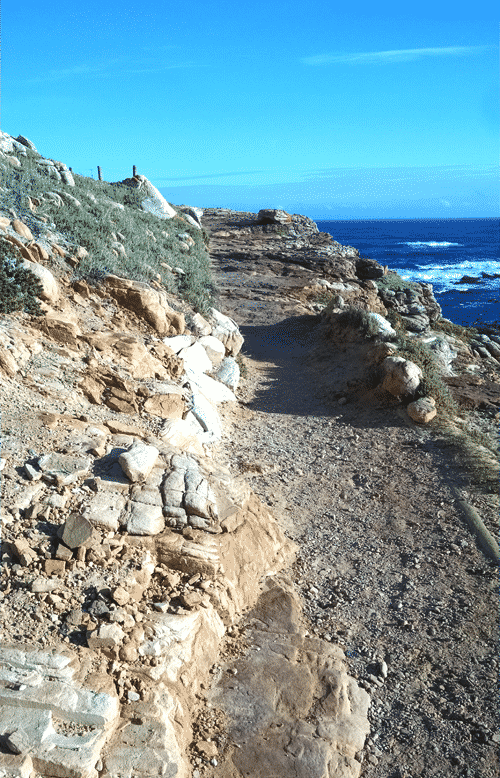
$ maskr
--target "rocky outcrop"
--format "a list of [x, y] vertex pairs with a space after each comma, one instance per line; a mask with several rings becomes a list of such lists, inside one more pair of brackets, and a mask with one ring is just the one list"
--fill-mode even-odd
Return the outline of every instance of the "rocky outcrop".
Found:
[[323, 778], [328, 775], [337, 778], [358, 778], [362, 765], [357, 753], [362, 750], [369, 728], [367, 717], [370, 696], [347, 673], [342, 649], [321, 640], [308, 637], [301, 623], [301, 607], [290, 583], [285, 577], [277, 577], [268, 581], [254, 609], [248, 615], [245, 639], [250, 647], [233, 665], [234, 674], [225, 673], [223, 667], [210, 696], [212, 702], [223, 709], [229, 717], [229, 733], [233, 745], [230, 750], [230, 761], [235, 774], [256, 778], [263, 775], [286, 778], [292, 774], [304, 778]]

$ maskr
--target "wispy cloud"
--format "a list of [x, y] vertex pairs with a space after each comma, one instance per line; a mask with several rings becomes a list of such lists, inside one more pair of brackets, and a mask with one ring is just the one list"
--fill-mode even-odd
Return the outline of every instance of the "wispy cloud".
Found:
[[237, 171], [208, 174], [189, 175], [178, 177], [165, 177], [161, 180], [176, 181], [181, 181], [198, 179], [221, 178], [234, 176], [247, 175], [251, 175], [257, 173], [263, 173], [267, 171], [261, 170], [254, 170], [250, 171]]
[[363, 64], [392, 63], [405, 62], [432, 56], [463, 56], [494, 48], [493, 46], [456, 46], [452, 47], [445, 47], [393, 50], [373, 52], [334, 54], [325, 54], [301, 58], [300, 62], [306, 65], [319, 66], [333, 64], [348, 64], [352, 65]]
[[170, 70], [204, 66], [203, 64], [192, 60], [174, 63], [156, 64], [150, 67], [147, 63], [133, 62], [127, 57], [112, 58], [102, 61], [97, 64], [87, 64], [75, 65], [68, 68], [52, 69], [32, 79], [28, 79], [23, 83], [30, 84], [36, 84], [70, 79], [76, 77], [84, 76], [115, 77], [119, 74], [159, 73]]

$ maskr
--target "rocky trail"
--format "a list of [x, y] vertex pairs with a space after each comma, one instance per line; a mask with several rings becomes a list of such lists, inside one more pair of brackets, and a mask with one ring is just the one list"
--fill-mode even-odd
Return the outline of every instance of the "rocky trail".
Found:
[[[270, 508], [298, 549], [296, 563], [285, 572], [302, 599], [305, 633], [344, 648], [350, 672], [371, 695], [369, 739], [356, 757], [362, 764], [361, 775], [383, 778], [498, 775], [497, 622], [497, 575], [469, 532], [449, 485], [463, 487], [463, 475], [432, 433], [411, 421], [400, 409], [353, 402], [341, 404], [331, 398], [363, 369], [363, 348], [358, 344], [318, 349], [320, 339], [318, 318], [310, 315], [279, 320], [276, 313], [254, 325], [255, 309], [238, 297], [238, 284], [232, 287], [233, 314], [245, 339], [243, 350], [248, 376], [244, 383], [243, 405], [236, 410], [227, 406], [224, 419], [233, 426], [226, 449], [228, 464], [251, 477], [252, 488]], [[318, 720], [303, 701], [303, 688], [283, 713], [275, 687], [267, 692], [271, 714], [241, 712], [239, 683], [246, 685], [247, 700], [266, 683], [269, 670], [250, 648], [248, 654], [224, 667], [214, 695], [218, 705], [233, 715], [228, 732], [240, 741], [229, 759], [213, 771], [213, 776], [231, 776], [233, 759], [244, 775], [265, 777], [287, 775], [275, 727], [285, 727], [294, 704], [303, 706], [303, 726], [313, 731]], [[467, 494], [493, 531], [496, 519], [496, 499]], [[239, 625], [250, 644], [256, 643], [255, 625], [265, 621], [265, 603]], [[322, 776], [319, 743], [316, 755], [293, 775]], [[286, 661], [279, 676], [283, 689], [294, 685], [293, 667]]]
[[[28, 152], [52, 192], [43, 187], [18, 210], [0, 193], [0, 249], [32, 269], [42, 282], [40, 315], [15, 311], [0, 318], [0, 348], [2, 528], [0, 686], [0, 778], [431, 778], [492, 778], [498, 775], [497, 627], [498, 497], [474, 481], [432, 421], [436, 409], [424, 404], [425, 423], [415, 424], [400, 397], [412, 396], [423, 374], [416, 364], [399, 356], [396, 333], [384, 316], [392, 310], [414, 338], [430, 345], [437, 365], [476, 429], [493, 439], [500, 405], [500, 337], [482, 334], [469, 342], [438, 323], [441, 313], [429, 285], [375, 284], [388, 270], [324, 235], [308, 217], [269, 210], [257, 214], [169, 205], [143, 175], [120, 183], [142, 190], [157, 216], [157, 248], [168, 224], [173, 255], [195, 265], [194, 246], [208, 238], [217, 305], [203, 317], [157, 276], [146, 283], [104, 271], [85, 278], [72, 274], [88, 250], [56, 229], [44, 212], [50, 200], [56, 209], [118, 206], [129, 228], [140, 205], [105, 199], [97, 182], [92, 195], [63, 163], [42, 158], [29, 139], [0, 134], [0, 168], [20, 167]], [[105, 233], [116, 255], [132, 255], [135, 231]], [[167, 249], [157, 249], [159, 266], [181, 277]], [[478, 534], [469, 528], [475, 510], [482, 523]], [[352, 321], [377, 329], [369, 338]]]

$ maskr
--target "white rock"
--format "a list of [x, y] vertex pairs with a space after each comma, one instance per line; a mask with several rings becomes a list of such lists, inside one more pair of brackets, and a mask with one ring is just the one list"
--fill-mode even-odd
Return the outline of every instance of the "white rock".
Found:
[[162, 511], [162, 507], [157, 505], [150, 505], [143, 503], [133, 502], [129, 504], [129, 510], [126, 515], [126, 529], [129, 534], [138, 535], [148, 535], [150, 536], [158, 534], [164, 529], [165, 524]]
[[43, 288], [43, 292], [41, 294], [41, 298], [52, 304], [58, 300], [60, 295], [58, 283], [49, 269], [38, 263], [23, 258], [23, 267], [31, 271], [39, 280]]
[[197, 393], [193, 393], [192, 404], [192, 412], [205, 431], [198, 437], [202, 443], [214, 443], [218, 441], [222, 438], [222, 430], [220, 418], [218, 413], [211, 403], [207, 400], [205, 396], [196, 392]]
[[225, 357], [214, 375], [216, 378], [227, 386], [233, 391], [237, 389], [240, 377], [240, 368], [234, 357]]
[[92, 525], [103, 527], [110, 530], [117, 531], [120, 524], [120, 519], [125, 508], [126, 502], [125, 498], [121, 493], [110, 491], [108, 492], [98, 492], [92, 499], [89, 505], [84, 511], [84, 515]]
[[123, 631], [117, 623], [107, 623], [101, 625], [98, 630], [88, 636], [87, 640], [90, 648], [112, 648], [121, 645], [126, 633]]
[[178, 357], [184, 360], [184, 366], [187, 371], [188, 368], [196, 373], [205, 373], [212, 370], [213, 365], [203, 345], [197, 342], [187, 348], [183, 348], [178, 354]]
[[370, 312], [369, 315], [371, 318], [375, 320], [378, 326], [378, 334], [385, 336], [396, 337], [397, 335], [396, 331], [393, 328], [388, 320], [383, 316], [381, 314]]
[[129, 450], [119, 456], [119, 462], [124, 472], [131, 481], [136, 482], [145, 480], [153, 468], [157, 460], [159, 452], [154, 446], [149, 446], [140, 442], [133, 444]]
[[205, 374], [194, 373], [187, 367], [186, 374], [192, 389], [202, 394], [206, 399], [215, 404], [223, 402], [236, 402], [236, 397], [229, 387]]
[[156, 187], [143, 175], [140, 175], [136, 177], [141, 180], [140, 191], [145, 192], [150, 196], [142, 201], [141, 206], [142, 209], [151, 213], [160, 218], [170, 219], [176, 216], [177, 212], [172, 207], [165, 199]]
[[212, 335], [220, 339], [224, 344], [228, 353], [235, 357], [239, 352], [243, 343], [243, 338], [235, 321], [229, 317], [222, 314], [214, 308], [211, 308], [211, 315], [213, 320], [212, 325]]
[[204, 430], [198, 421], [191, 412], [188, 412], [185, 419], [171, 419], [166, 420], [160, 432], [161, 439], [169, 443], [173, 446], [179, 449], [193, 454], [200, 455], [204, 454], [199, 435], [204, 433]]
[[162, 340], [163, 343], [168, 346], [177, 354], [183, 349], [187, 348], [194, 342], [195, 338], [190, 335], [178, 335], [173, 337], [167, 337]]
[[211, 335], [206, 335], [201, 337], [198, 342], [203, 346], [207, 354], [213, 365], [219, 365], [225, 355], [225, 346], [219, 339]]

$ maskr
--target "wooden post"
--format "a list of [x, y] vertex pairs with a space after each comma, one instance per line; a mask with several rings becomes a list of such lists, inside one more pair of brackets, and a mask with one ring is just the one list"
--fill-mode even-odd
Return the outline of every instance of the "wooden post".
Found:
[[99, 166], [97, 167], [98, 175], [98, 180], [100, 181], [102, 180], [101, 175], [101, 167]]
[[133, 177], [137, 176], [136, 175], [136, 167], [137, 166], [133, 165]]

